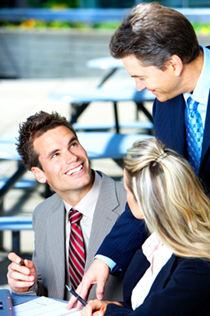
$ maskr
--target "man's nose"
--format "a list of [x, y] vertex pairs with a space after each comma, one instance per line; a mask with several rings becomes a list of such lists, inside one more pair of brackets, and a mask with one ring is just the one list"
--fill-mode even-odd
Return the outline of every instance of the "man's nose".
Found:
[[135, 79], [136, 89], [137, 91], [141, 91], [145, 89], [145, 85], [142, 81], [136, 80]]
[[68, 164], [72, 162], [75, 162], [77, 159], [77, 155], [76, 155], [69, 150], [67, 150], [65, 154], [65, 162]]

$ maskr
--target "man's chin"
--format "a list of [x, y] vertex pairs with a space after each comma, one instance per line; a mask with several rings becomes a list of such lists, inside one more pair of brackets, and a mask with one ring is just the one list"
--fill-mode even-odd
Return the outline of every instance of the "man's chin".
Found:
[[158, 101], [163, 102], [167, 101], [168, 100], [172, 98], [168, 97], [162, 95], [158, 95], [157, 93], [156, 97]]

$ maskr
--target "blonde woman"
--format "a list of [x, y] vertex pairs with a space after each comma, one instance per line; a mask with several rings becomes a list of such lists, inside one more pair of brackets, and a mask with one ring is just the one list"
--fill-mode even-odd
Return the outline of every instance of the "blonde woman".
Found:
[[102, 301], [98, 300], [90, 301], [81, 313], [82, 316], [93, 315], [108, 315], [113, 316], [117, 315], [148, 316], [202, 316], [210, 314], [210, 201], [203, 192], [201, 186], [190, 165], [186, 160], [170, 149], [166, 149], [164, 145], [155, 138], [146, 141], [136, 142], [128, 152], [124, 160], [124, 185], [127, 192], [127, 200], [133, 215], [137, 218], [144, 218], [146, 224], [150, 234], [141, 248], [137, 250], [127, 270], [124, 280], [124, 303]]

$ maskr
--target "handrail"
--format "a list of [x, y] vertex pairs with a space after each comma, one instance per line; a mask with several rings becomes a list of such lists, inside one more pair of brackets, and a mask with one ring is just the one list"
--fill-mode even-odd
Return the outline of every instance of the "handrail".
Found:
[[0, 21], [7, 21], [16, 22], [24, 20], [31, 19], [45, 20], [46, 22], [50, 22], [56, 20], [64, 21], [69, 22], [92, 22], [94, 23], [106, 21], [120, 21], [124, 15], [129, 10], [123, 9], [0, 9]]
[[[0, 9], [0, 21], [3, 22], [3, 21], [18, 22], [25, 20], [32, 19], [45, 20], [43, 21], [49, 22], [57, 20], [69, 22], [90, 22], [94, 23], [108, 21], [121, 21], [124, 15], [128, 13], [130, 9], [129, 8], [125, 9], [107, 9], [109, 8], [101, 9], [83, 9], [79, 8], [75, 9], [27, 9], [23, 8], [13, 9], [6, 9], [2, 8], [4, 9]], [[210, 18], [210, 8], [174, 8], [178, 11], [182, 13], [192, 22], [209, 22]]]

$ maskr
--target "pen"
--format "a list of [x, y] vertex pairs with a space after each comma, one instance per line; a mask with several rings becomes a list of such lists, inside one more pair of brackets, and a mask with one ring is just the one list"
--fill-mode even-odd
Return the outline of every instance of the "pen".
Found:
[[21, 266], [25, 266], [24, 261], [22, 258], [19, 263], [17, 264]]
[[75, 296], [78, 300], [79, 301], [81, 302], [83, 306], [86, 306], [87, 304], [87, 302], [80, 297], [73, 289], [70, 289], [66, 284], [66, 287], [71, 294]]

